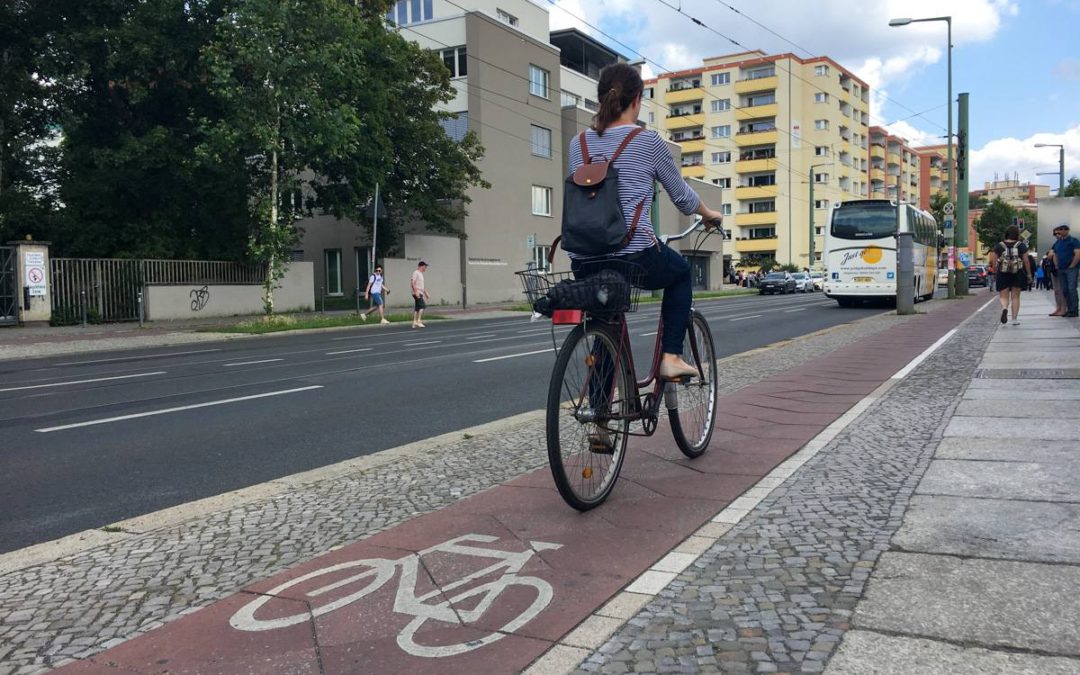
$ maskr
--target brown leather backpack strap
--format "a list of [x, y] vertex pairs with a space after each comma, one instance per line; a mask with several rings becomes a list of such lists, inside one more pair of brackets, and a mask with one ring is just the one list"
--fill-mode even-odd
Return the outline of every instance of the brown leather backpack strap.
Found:
[[582, 156], [583, 164], [591, 164], [590, 159], [589, 152], [586, 140], [586, 132], [583, 130], [579, 136], [579, 144]]
[[635, 126], [626, 136], [620, 144], [615, 152], [608, 161], [613, 164], [629, 143], [636, 135], [644, 130], [640, 127]]
[[646, 199], [643, 199], [637, 206], [629, 229], [623, 240], [623, 245], [624, 247], [630, 243], [634, 236], [643, 211], [643, 209]]
[[560, 234], [553, 241], [551, 245], [547, 256], [547, 260], [549, 265], [553, 264], [553, 262], [557, 249], [558, 244], [562, 238]]

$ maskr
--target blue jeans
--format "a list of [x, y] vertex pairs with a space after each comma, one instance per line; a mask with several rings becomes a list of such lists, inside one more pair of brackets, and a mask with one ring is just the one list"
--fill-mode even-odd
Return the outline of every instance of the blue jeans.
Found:
[[1078, 311], [1078, 273], [1080, 269], [1072, 268], [1059, 269], [1057, 275], [1057, 280], [1060, 285], [1065, 298], [1068, 313], [1076, 314]]
[[[661, 311], [663, 329], [662, 342], [662, 351], [666, 353], [681, 354], [688, 325], [692, 300], [692, 288], [689, 262], [681, 254], [667, 246], [662, 244], [620, 258], [638, 265], [645, 269], [645, 277], [639, 284], [642, 288], [650, 290], [664, 289]], [[580, 265], [576, 260], [571, 268], [576, 272], [580, 269]]]

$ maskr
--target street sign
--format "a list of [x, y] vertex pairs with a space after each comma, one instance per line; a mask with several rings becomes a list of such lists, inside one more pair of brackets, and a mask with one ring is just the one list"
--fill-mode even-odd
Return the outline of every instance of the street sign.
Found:
[[[943, 208], [944, 213], [948, 216], [954, 215], [955, 210], [955, 205], [951, 202], [947, 202]], [[946, 219], [949, 220], [951, 219]]]
[[536, 242], [536, 234], [528, 234], [527, 237], [527, 248], [535, 248]]
[[970, 252], [963, 251], [959, 253], [959, 258], [962, 265], [966, 267], [969, 266], [971, 260], [971, 256]]
[[944, 236], [947, 238], [952, 238], [954, 234], [954, 222], [951, 216], [947, 216], [944, 222]]

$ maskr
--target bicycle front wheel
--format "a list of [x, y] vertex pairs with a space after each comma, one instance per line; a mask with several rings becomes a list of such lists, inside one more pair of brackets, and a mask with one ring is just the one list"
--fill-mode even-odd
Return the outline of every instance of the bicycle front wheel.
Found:
[[571, 506], [581, 512], [602, 504], [613, 488], [625, 455], [629, 422], [633, 409], [634, 384], [626, 359], [619, 354], [616, 341], [607, 330], [597, 327], [579, 325], [569, 334], [558, 355], [549, 388], [546, 416], [546, 431], [549, 460], [554, 480], [561, 496]]
[[685, 361], [699, 370], [699, 376], [691, 379], [687, 384], [672, 382], [668, 383], [665, 395], [671, 429], [677, 445], [686, 457], [695, 458], [704, 453], [707, 448], [713, 432], [717, 405], [718, 389], [715, 348], [708, 322], [700, 312], [692, 310], [682, 356]]

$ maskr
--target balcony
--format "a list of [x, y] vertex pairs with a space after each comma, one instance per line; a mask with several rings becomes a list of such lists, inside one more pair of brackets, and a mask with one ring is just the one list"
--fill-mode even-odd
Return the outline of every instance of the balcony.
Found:
[[741, 226], [770, 225], [775, 225], [778, 220], [778, 215], [775, 210], [770, 212], [748, 213], [739, 213], [735, 215], [735, 221], [736, 225]]
[[899, 154], [890, 151], [887, 155], [888, 164], [893, 165], [899, 166], [901, 163], [901, 158]]
[[681, 171], [684, 178], [694, 178], [703, 179], [706, 172], [706, 168], [704, 164], [692, 165], [681, 167]]
[[779, 111], [779, 107], [777, 103], [772, 103], [768, 104], [752, 106], [738, 109], [735, 111], [737, 121], [743, 121], [756, 118], [765, 118], [776, 117]]
[[775, 199], [778, 194], [778, 186], [774, 185], [764, 185], [760, 186], [740, 186], [735, 188], [735, 197], [740, 200], [757, 199]]
[[886, 154], [884, 147], [876, 144], [871, 144], [870, 149], [870, 156], [873, 158], [879, 158], [884, 159]]
[[705, 117], [704, 113], [690, 114], [666, 118], [666, 128], [670, 131], [695, 127], [703, 127]]
[[778, 76], [774, 75], [772, 76], [755, 78], [753, 79], [745, 79], [737, 81], [734, 86], [736, 94], [745, 94], [762, 91], [774, 90], [778, 87], [779, 81]]
[[683, 155], [699, 153], [704, 153], [706, 142], [702, 136], [694, 138], [677, 141], [680, 145]]
[[705, 93], [703, 88], [699, 87], [691, 87], [683, 89], [675, 90], [670, 90], [665, 93], [664, 100], [665, 104], [670, 105], [678, 104], [693, 101], [700, 101], [704, 99]]
[[768, 131], [744, 132], [739, 132], [735, 134], [735, 139], [736, 145], [740, 147], [756, 145], [776, 145], [778, 138], [778, 133], [776, 129], [766, 130]]
[[750, 239], [748, 238], [737, 239], [735, 243], [735, 250], [739, 253], [764, 253], [769, 254], [773, 253], [777, 245], [778, 239], [777, 235], [770, 237], [763, 237]]
[[775, 158], [766, 158], [762, 159], [737, 160], [735, 164], [736, 172], [741, 173], [745, 173], [771, 171], [776, 171], [779, 165]]

